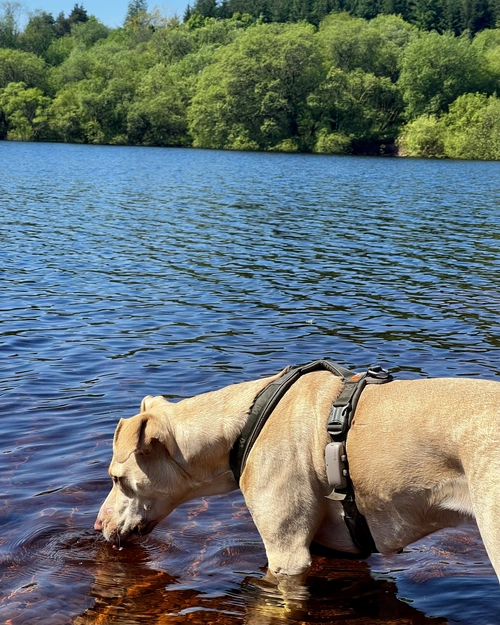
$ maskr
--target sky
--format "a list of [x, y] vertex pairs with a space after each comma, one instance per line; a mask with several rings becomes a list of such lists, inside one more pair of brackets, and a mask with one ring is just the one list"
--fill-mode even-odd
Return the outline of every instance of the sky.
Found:
[[[77, 3], [76, 0], [20, 0], [29, 12], [40, 8], [56, 17], [62, 10], [66, 16], [70, 13], [75, 3], [82, 5], [89, 15], [94, 15], [107, 26], [112, 27], [121, 26], [127, 12], [128, 0], [79, 0]], [[172, 16], [177, 13], [181, 19], [189, 0], [169, 0], [167, 3], [160, 0], [148, 0], [148, 9], [158, 6], [166, 16]]]

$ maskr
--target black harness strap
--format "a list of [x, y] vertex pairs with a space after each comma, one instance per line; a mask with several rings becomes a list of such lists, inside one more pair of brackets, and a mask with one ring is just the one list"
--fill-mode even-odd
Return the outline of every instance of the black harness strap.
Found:
[[[342, 443], [345, 450], [348, 433], [350, 429], [360, 395], [367, 384], [379, 384], [393, 381], [391, 374], [379, 366], [368, 369], [366, 373], [350, 375], [350, 377], [343, 376], [344, 387], [337, 398], [333, 403], [327, 424], [327, 429], [334, 442]], [[349, 475], [347, 454], [344, 458], [344, 473], [348, 484], [344, 489], [334, 488], [334, 492], [345, 495], [341, 502], [344, 513], [344, 520], [353, 542], [360, 552], [360, 557], [367, 557], [372, 553], [378, 552], [367, 522], [365, 517], [360, 513], [355, 501], [355, 495], [353, 485]]]
[[318, 360], [310, 363], [289, 368], [281, 377], [271, 383], [258, 393], [250, 410], [247, 421], [240, 435], [230, 451], [230, 467], [237, 482], [239, 481], [251, 449], [258, 437], [267, 420], [281, 399], [289, 389], [302, 375], [321, 370], [326, 370], [340, 377], [352, 376], [353, 374], [343, 367], [333, 364], [326, 360]]
[[379, 366], [371, 367], [367, 372], [360, 374], [355, 374], [347, 371], [347, 376], [343, 375], [344, 386], [341, 392], [333, 404], [327, 424], [327, 429], [333, 441], [338, 442], [345, 442], [351, 425], [359, 398], [363, 390], [367, 384], [380, 384], [392, 381], [393, 377], [390, 373]]
[[[306, 364], [290, 368], [282, 376], [265, 387], [256, 397], [252, 406], [246, 423], [240, 435], [235, 442], [230, 452], [230, 467], [238, 484], [252, 447], [269, 417], [283, 396], [302, 375], [316, 371], [326, 370], [343, 379], [344, 386], [337, 399], [333, 402], [327, 425], [327, 429], [333, 441], [343, 443], [344, 447], [359, 397], [367, 384], [388, 382], [392, 380], [392, 376], [380, 367], [375, 367], [362, 374], [356, 374], [343, 367], [334, 364], [327, 360], [319, 360]], [[341, 501], [344, 512], [344, 520], [354, 543], [364, 557], [377, 551], [374, 541], [365, 518], [359, 511], [355, 502], [353, 485], [348, 472], [347, 458], [345, 458], [344, 473], [347, 479], [347, 486], [343, 489], [336, 488], [335, 492], [345, 496]]]

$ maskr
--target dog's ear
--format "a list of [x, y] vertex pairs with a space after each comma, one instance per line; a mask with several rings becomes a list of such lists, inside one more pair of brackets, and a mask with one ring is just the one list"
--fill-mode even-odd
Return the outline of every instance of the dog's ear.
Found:
[[123, 463], [134, 453], [143, 452], [147, 451], [150, 446], [153, 439], [160, 436], [158, 425], [154, 417], [146, 413], [141, 412], [140, 414], [128, 419], [121, 419], [116, 429], [113, 444], [113, 451], [115, 460], [119, 463]]
[[140, 412], [145, 412], [149, 410], [153, 403], [155, 398], [152, 396], [150, 396], [149, 395], [144, 397], [141, 403]]
[[147, 412], [154, 408], [158, 407], [160, 405], [168, 405], [167, 400], [162, 396], [157, 396], [155, 397], [147, 395], [149, 396], [144, 397], [141, 403], [140, 412]]

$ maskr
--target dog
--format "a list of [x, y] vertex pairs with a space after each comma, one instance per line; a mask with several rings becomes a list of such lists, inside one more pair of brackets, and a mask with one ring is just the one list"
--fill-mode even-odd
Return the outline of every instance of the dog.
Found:
[[[160, 396], [143, 398], [139, 414], [119, 422], [114, 435], [113, 455], [109, 470], [114, 485], [100, 509], [94, 526], [112, 544], [119, 547], [136, 536], [146, 535], [179, 505], [196, 497], [224, 494], [239, 487], [265, 546], [269, 578], [278, 584], [303, 584], [311, 566], [310, 546], [313, 541], [330, 549], [351, 554], [359, 553], [345, 524], [341, 502], [331, 498], [325, 467], [325, 446], [331, 441], [325, 426], [331, 406], [343, 388], [343, 379], [324, 370], [301, 376], [278, 403], [251, 450], [238, 485], [229, 466], [229, 452], [243, 428], [256, 395], [283, 374], [237, 384], [172, 403]], [[475, 518], [494, 571], [500, 577], [500, 382], [461, 378], [438, 378], [393, 381], [385, 384], [367, 385], [361, 394], [347, 440], [346, 450], [357, 507], [367, 522], [379, 553], [391, 554], [437, 530]]]

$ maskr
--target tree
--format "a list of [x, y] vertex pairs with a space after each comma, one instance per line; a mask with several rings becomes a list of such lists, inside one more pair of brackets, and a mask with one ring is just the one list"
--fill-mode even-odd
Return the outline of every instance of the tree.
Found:
[[444, 155], [443, 132], [442, 125], [435, 115], [429, 115], [425, 114], [420, 116], [408, 124], [404, 129], [398, 141], [400, 154], [405, 156], [433, 158], [442, 158]]
[[44, 58], [48, 65], [53, 66], [61, 65], [69, 56], [77, 43], [74, 37], [64, 36], [66, 37], [59, 37], [54, 39], [44, 55]]
[[136, 144], [170, 146], [181, 146], [189, 144], [187, 128], [187, 108], [190, 97], [190, 91], [189, 78], [185, 75], [180, 66], [158, 64], [149, 70], [138, 87], [135, 98], [130, 107], [127, 118], [127, 135], [129, 142]]
[[98, 40], [105, 39], [108, 37], [110, 31], [108, 27], [101, 23], [94, 15], [87, 19], [89, 20], [74, 22], [71, 28], [72, 39], [78, 44], [82, 44], [87, 48], [91, 48]]
[[500, 160], [500, 99], [494, 96], [488, 97], [484, 95], [468, 93], [461, 96], [451, 105], [448, 113], [440, 120], [443, 127], [444, 149], [446, 156], [453, 158], [461, 158], [483, 160]]
[[216, 62], [206, 68], [201, 77], [188, 114], [189, 126], [195, 145], [199, 147], [273, 149], [284, 140], [291, 140], [302, 147], [307, 143], [308, 137], [303, 125], [307, 118], [307, 96], [321, 83], [324, 73], [319, 52], [315, 44], [312, 27], [303, 25], [270, 25], [264, 24], [247, 30], [231, 44], [222, 50]]
[[436, 32], [431, 32], [410, 42], [402, 57], [399, 83], [406, 106], [406, 114], [409, 121], [423, 114], [437, 114], [447, 111], [448, 106], [460, 95], [469, 92], [492, 92], [493, 87], [492, 78], [485, 60], [471, 44], [467, 37], [456, 37], [450, 33], [440, 35]]
[[[324, 148], [326, 142], [331, 143], [331, 136], [335, 138], [334, 145], [338, 145], [338, 137], [348, 138], [356, 149], [356, 143], [361, 151], [379, 152], [381, 143], [392, 143], [397, 136], [403, 105], [397, 87], [389, 78], [376, 76], [365, 72], [358, 68], [350, 72], [345, 72], [338, 68], [332, 68], [326, 79], [309, 99], [309, 105], [316, 123], [318, 142], [316, 151], [331, 151]], [[345, 140], [342, 145], [345, 152]]]
[[152, 13], [148, 13], [146, 0], [132, 0], [129, 4], [127, 14], [124, 23], [125, 32], [128, 39], [128, 46], [134, 47], [142, 43], [149, 41], [156, 28], [155, 20], [160, 14], [159, 10]]
[[68, 140], [68, 137], [77, 137], [77, 140], [92, 143], [126, 143], [127, 131], [127, 115], [141, 76], [145, 72], [148, 56], [126, 48], [108, 39], [102, 44], [90, 48], [76, 47], [65, 62], [51, 73], [52, 86], [58, 92], [50, 108], [51, 120], [51, 127], [62, 140]]
[[436, 30], [439, 32], [447, 31], [444, 12], [443, 0], [411, 0], [409, 4], [409, 17], [412, 23], [422, 30]]
[[22, 82], [26, 84], [27, 88], [36, 87], [44, 88], [47, 68], [44, 60], [38, 57], [33, 54], [18, 50], [0, 49], [0, 88], [4, 88], [11, 82], [18, 83]]
[[68, 19], [70, 26], [77, 23], [84, 23], [88, 21], [89, 17], [86, 10], [84, 9], [82, 5], [75, 4], [70, 14], [69, 13]]
[[28, 22], [20, 39], [20, 47], [27, 52], [31, 52], [39, 56], [44, 56], [56, 36], [54, 28], [54, 19], [52, 14], [39, 10], [31, 14]]
[[394, 81], [398, 79], [400, 59], [405, 48], [417, 35], [416, 29], [398, 17], [390, 15], [382, 15], [370, 21], [359, 18], [355, 18], [345, 13], [329, 15], [321, 24], [318, 37], [326, 58], [330, 64], [347, 72], [357, 69], [380, 76], [390, 77]]
[[497, 93], [500, 93], [500, 28], [495, 29], [487, 29], [476, 35], [472, 43], [472, 45], [485, 60], [494, 82], [494, 89]]
[[65, 17], [64, 12], [61, 11], [58, 15], [54, 23], [54, 30], [57, 37], [62, 37], [70, 33], [71, 29], [71, 25], [68, 18]]
[[489, 5], [488, 0], [461, 0], [459, 4], [460, 8], [462, 33], [466, 30], [473, 34], [486, 28], [490, 28], [495, 26], [492, 12]]
[[125, 25], [139, 21], [143, 15], [147, 14], [148, 8], [147, 0], [131, 0], [128, 5], [127, 13], [125, 19]]
[[218, 17], [217, 0], [196, 0], [193, 6], [192, 13], [201, 15], [204, 17]]
[[7, 87], [0, 91], [0, 108], [7, 123], [7, 139], [28, 141], [42, 138], [47, 128], [47, 108], [50, 100], [39, 88], [28, 88], [24, 82], [17, 83], [11, 82]]
[[20, 29], [20, 23], [22, 18], [23, 6], [20, 2], [13, 2], [5, 1], [0, 4], [0, 48], [16, 48], [17, 46], [21, 30]]
[[340, 7], [339, 0], [314, 0], [312, 7], [310, 20], [314, 25], [319, 25], [324, 18], [330, 13], [334, 11], [339, 11]]

